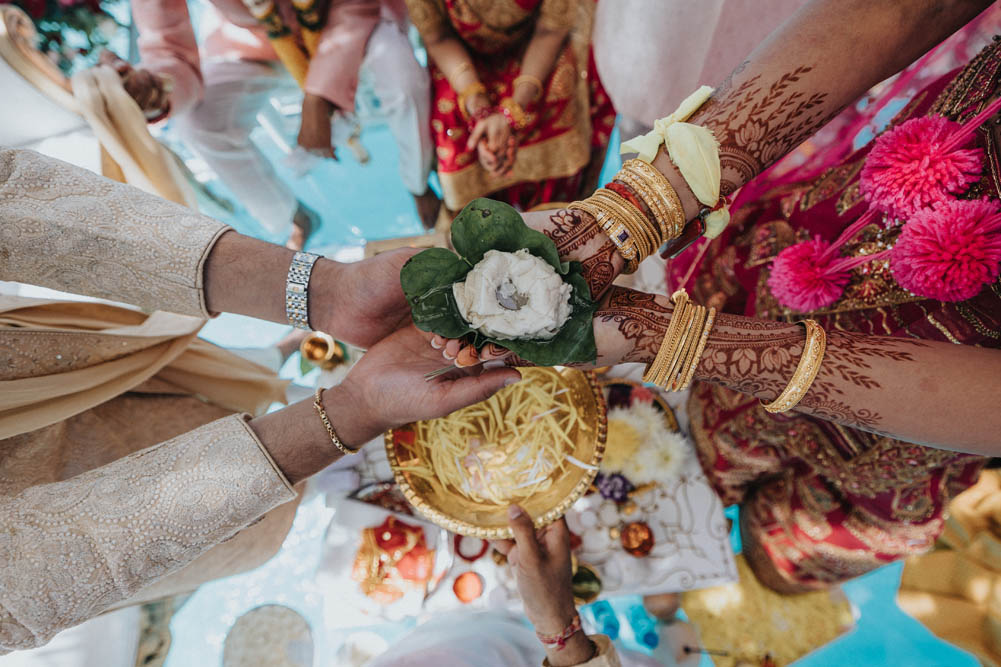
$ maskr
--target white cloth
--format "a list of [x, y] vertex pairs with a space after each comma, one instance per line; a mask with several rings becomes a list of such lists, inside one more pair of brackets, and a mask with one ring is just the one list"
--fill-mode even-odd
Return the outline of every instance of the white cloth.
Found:
[[[279, 65], [243, 60], [217, 60], [202, 63], [205, 88], [204, 98], [195, 108], [173, 120], [182, 138], [208, 165], [256, 220], [272, 234], [288, 234], [298, 202], [290, 187], [279, 178], [271, 164], [250, 139], [250, 132], [257, 123], [257, 114], [267, 105], [276, 91], [289, 85], [291, 79]], [[370, 77], [380, 102], [379, 111], [385, 118], [398, 146], [400, 175], [405, 187], [413, 194], [424, 194], [434, 154], [430, 131], [430, 82], [426, 71], [418, 63], [403, 27], [392, 21], [384, 20], [376, 28], [369, 40], [360, 76]]]
[[81, 624], [58, 633], [45, 646], [16, 652], [0, 658], [0, 667], [134, 667], [139, 643], [141, 609], [136, 605], [98, 616]]

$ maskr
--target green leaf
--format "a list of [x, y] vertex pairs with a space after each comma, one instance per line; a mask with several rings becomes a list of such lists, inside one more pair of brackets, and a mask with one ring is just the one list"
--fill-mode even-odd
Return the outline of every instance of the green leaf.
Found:
[[456, 218], [451, 228], [452, 244], [458, 254], [473, 266], [479, 262], [487, 251], [491, 249], [506, 252], [515, 252], [523, 248], [550, 264], [559, 274], [565, 274], [567, 270], [565, 263], [561, 262], [555, 244], [544, 234], [528, 227], [514, 208], [502, 202], [479, 198], [467, 205]]
[[[401, 270], [401, 286], [411, 308], [414, 323], [418, 328], [449, 338], [459, 338], [471, 333], [474, 345], [479, 349], [489, 341], [510, 350], [523, 359], [541, 366], [562, 365], [577, 362], [593, 362], [597, 355], [593, 332], [593, 315], [597, 306], [590, 298], [590, 291], [579, 263], [560, 261], [555, 245], [547, 236], [527, 227], [518, 212], [507, 204], [485, 199], [477, 199], [461, 211], [452, 226], [452, 243], [461, 256], [441, 248], [425, 250], [411, 258]], [[462, 280], [487, 251], [493, 249], [505, 252], [514, 252], [523, 248], [550, 264], [572, 288], [570, 303], [572, 308], [571, 316], [554, 338], [547, 340], [498, 340], [475, 331], [461, 316], [452, 291], [452, 284]]]

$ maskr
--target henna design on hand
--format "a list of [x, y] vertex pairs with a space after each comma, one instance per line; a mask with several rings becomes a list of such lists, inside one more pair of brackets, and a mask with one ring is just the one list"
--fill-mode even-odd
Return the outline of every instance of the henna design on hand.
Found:
[[723, 176], [721, 186], [722, 194], [729, 195], [810, 136], [839, 110], [832, 112], [825, 110], [827, 93], [805, 91], [798, 86], [813, 68], [802, 66], [784, 74], [777, 80], [769, 84], [758, 74], [734, 85], [733, 78], [745, 70], [749, 63], [745, 61], [723, 83], [690, 122], [704, 126], [712, 130], [720, 144], [720, 157]]
[[612, 285], [605, 302], [595, 315], [595, 320], [598, 325], [614, 324], [619, 334], [631, 345], [619, 362], [650, 362], [656, 356], [668, 327], [672, 310], [669, 306], [660, 303], [659, 298], [667, 301], [666, 297], [662, 297]]
[[602, 230], [590, 219], [585, 220], [578, 210], [560, 209], [550, 216], [551, 228], [545, 231], [554, 242], [560, 257], [581, 262], [584, 275], [590, 289], [592, 299], [597, 299], [609, 287], [617, 274], [614, 262], [616, 247], [608, 238], [594, 251], [584, 250], [602, 234]]

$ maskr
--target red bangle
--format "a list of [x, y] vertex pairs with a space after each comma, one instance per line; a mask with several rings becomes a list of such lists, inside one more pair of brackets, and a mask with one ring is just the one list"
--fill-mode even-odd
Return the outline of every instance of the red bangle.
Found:
[[536, 634], [541, 643], [547, 646], [555, 646], [558, 650], [562, 650], [565, 646], [568, 639], [581, 630], [581, 620], [579, 614], [575, 613], [574, 617], [570, 624], [562, 631], [555, 635], [544, 635], [537, 632]]

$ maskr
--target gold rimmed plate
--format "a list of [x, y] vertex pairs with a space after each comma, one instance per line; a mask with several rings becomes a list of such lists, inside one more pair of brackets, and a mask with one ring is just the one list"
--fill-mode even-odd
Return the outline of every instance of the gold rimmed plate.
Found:
[[[552, 414], [558, 418], [574, 409], [578, 418], [566, 433], [568, 439], [555, 444], [566, 460], [579, 462], [551, 468], [545, 488], [527, 497], [483, 499], [413, 471], [418, 468], [434, 469], [426, 451], [436, 443], [417, 443], [418, 428], [413, 424], [391, 430], [385, 436], [386, 451], [397, 483], [405, 496], [418, 512], [434, 523], [455, 533], [486, 539], [507, 539], [513, 537], [508, 526], [507, 507], [512, 502], [519, 502], [532, 517], [538, 528], [559, 518], [591, 485], [603, 455], [607, 430], [605, 403], [602, 390], [594, 373], [572, 369], [522, 368], [523, 382], [547, 382], [555, 380], [560, 389], [552, 393], [550, 405], [537, 406], [541, 414]], [[487, 474], [510, 474], [510, 467], [490, 471], [490, 460], [511, 460], [509, 448], [521, 446], [513, 439], [490, 445], [501, 456], [483, 456]], [[496, 396], [488, 401], [502, 400]]]

